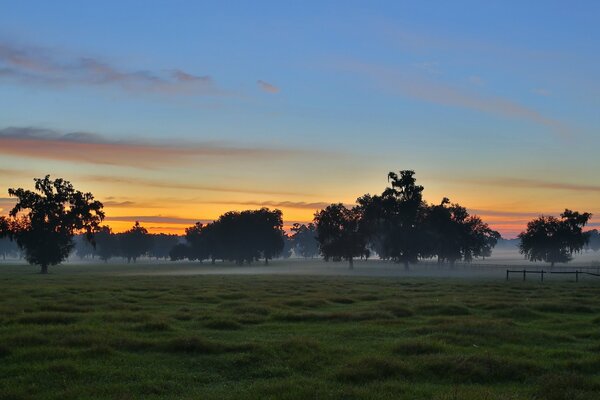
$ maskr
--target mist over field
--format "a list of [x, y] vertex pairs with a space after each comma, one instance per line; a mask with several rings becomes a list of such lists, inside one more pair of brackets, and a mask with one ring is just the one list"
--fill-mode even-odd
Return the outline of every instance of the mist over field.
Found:
[[171, 400], [600, 400], [600, 1], [594, 0], [563, 1], [472, 0], [284, 1], [80, 1], [0, 0], [0, 400]]

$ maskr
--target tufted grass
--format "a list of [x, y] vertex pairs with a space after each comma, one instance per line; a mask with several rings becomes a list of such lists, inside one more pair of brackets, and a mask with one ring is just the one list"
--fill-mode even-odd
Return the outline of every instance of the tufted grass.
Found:
[[497, 280], [461, 280], [451, 279], [250, 275], [162, 276], [121, 276], [103, 273], [102, 266], [86, 266], [86, 274], [74, 266], [45, 276], [34, 275], [24, 267], [0, 267], [0, 399], [172, 399], [473, 399], [600, 399], [600, 282], [505, 282], [500, 275]]

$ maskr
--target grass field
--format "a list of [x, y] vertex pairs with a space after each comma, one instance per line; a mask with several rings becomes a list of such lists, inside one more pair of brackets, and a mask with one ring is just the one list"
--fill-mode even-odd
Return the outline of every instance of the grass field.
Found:
[[132, 398], [244, 399], [600, 399], [600, 283], [559, 281], [542, 283], [498, 279], [476, 280], [343, 276], [217, 276], [120, 276], [104, 273], [101, 267], [58, 267], [48, 276], [35, 275], [32, 268], [0, 266], [0, 399]]

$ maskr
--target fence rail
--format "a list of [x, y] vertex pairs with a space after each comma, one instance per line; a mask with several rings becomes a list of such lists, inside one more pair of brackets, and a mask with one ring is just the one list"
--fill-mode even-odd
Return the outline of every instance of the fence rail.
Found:
[[516, 274], [522, 274], [523, 278], [525, 282], [527, 274], [539, 274], [542, 282], [544, 281], [544, 274], [566, 274], [575, 275], [575, 281], [578, 282], [580, 275], [589, 275], [593, 276], [600, 277], [600, 274], [586, 271], [574, 270], [576, 271], [556, 271], [534, 270], [530, 270], [524, 269], [520, 270], [516, 270], [506, 269], [506, 280], [508, 281], [511, 273]]

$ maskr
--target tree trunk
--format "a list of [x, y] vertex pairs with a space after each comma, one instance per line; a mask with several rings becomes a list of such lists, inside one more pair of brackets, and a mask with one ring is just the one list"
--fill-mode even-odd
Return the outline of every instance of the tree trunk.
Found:
[[41, 274], [48, 274], [48, 265], [41, 265], [40, 275]]
[[211, 263], [213, 265], [217, 264], [216, 263], [216, 259], [214, 258], [212, 258]]
[[349, 257], [348, 259], [349, 265], [349, 269], [352, 269], [350, 270], [354, 269], [353, 262], [353, 257]]
[[269, 260], [266, 256], [265, 259], [265, 265], [269, 265]]

